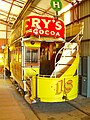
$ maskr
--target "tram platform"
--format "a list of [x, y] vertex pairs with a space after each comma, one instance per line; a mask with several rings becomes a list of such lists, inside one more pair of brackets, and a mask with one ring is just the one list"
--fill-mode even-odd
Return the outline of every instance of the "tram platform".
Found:
[[[0, 81], [0, 120], [71, 120], [90, 120], [90, 98], [88, 98], [80, 96], [79, 97], [72, 101], [61, 103], [35, 103], [31, 105], [29, 105], [17, 91], [14, 86], [9, 79], [5, 79], [5, 80], [1, 78]], [[30, 106], [32, 106], [33, 110], [32, 110]]]

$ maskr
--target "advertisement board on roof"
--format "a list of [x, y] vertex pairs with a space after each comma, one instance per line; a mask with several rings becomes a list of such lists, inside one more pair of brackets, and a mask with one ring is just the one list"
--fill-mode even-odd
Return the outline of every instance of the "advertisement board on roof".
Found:
[[25, 36], [25, 37], [33, 35], [34, 36], [41, 36], [46, 37], [46, 36], [48, 37], [61, 38], [63, 39], [64, 37], [64, 30], [65, 32], [64, 22], [62, 20], [58, 20], [53, 18], [46, 17], [36, 16], [29, 16], [25, 18], [23, 24], [23, 36]]

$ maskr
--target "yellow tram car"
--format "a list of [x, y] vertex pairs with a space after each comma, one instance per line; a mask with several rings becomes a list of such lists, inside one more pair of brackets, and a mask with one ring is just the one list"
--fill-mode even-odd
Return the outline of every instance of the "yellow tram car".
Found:
[[[13, 79], [24, 92], [24, 96], [26, 100], [33, 102], [38, 100], [42, 102], [59, 102], [68, 101], [73, 99], [77, 97], [78, 93], [78, 71], [79, 59], [80, 55], [79, 54], [79, 50], [80, 42], [81, 38], [78, 37], [80, 33], [75, 36], [71, 41], [67, 42], [64, 41], [64, 38], [56, 37], [54, 33], [56, 31], [52, 32], [48, 31], [51, 29], [47, 28], [45, 28], [46, 32], [46, 36], [45, 37], [45, 32], [43, 27], [42, 26], [46, 27], [48, 26], [49, 27], [51, 23], [49, 22], [53, 21], [52, 24], [54, 23], [53, 27], [56, 23], [57, 30], [60, 31], [61, 27], [63, 28], [63, 32], [65, 31], [65, 27], [63, 23], [62, 22], [63, 26], [61, 24], [62, 21], [52, 19], [52, 18], [39, 17], [33, 16], [28, 16], [30, 17], [26, 18], [23, 24], [24, 28], [22, 28], [22, 25], [13, 31], [9, 39], [9, 53], [8, 51], [9, 57], [9, 67], [8, 71], [12, 74], [10, 74]], [[31, 27], [29, 22], [31, 21], [32, 19], [32, 29], [27, 27], [27, 26]], [[21, 31], [23, 31], [23, 36], [21, 33], [17, 33]], [[56, 34], [59, 35], [59, 34], [60, 33]], [[43, 22], [42, 24], [40, 23]], [[59, 29], [60, 26], [60, 30]]]

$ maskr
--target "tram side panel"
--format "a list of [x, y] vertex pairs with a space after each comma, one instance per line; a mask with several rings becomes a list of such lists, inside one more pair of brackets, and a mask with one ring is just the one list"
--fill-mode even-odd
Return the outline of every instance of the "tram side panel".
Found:
[[78, 94], [78, 74], [75, 74], [75, 70], [76, 72], [78, 68], [79, 58], [79, 56], [78, 56], [68, 70], [59, 78], [53, 78], [43, 77], [37, 76], [33, 76], [32, 81], [32, 87], [31, 85], [32, 92], [32, 96], [29, 98], [32, 100], [38, 99], [42, 102], [62, 102], [71, 100], [76, 98]]
[[[15, 80], [22, 89], [24, 89], [23, 81], [26, 81], [26, 84], [27, 88], [30, 88], [31, 83], [30, 82], [31, 77], [37, 74], [39, 74], [40, 68], [39, 70], [40, 66], [40, 43], [31, 44], [30, 41], [26, 41], [28, 42], [24, 42], [23, 47], [20, 46], [16, 47], [13, 43], [13, 47], [12, 45], [10, 49], [11, 53], [11, 61], [10, 66], [13, 79]], [[27, 89], [27, 93], [29, 90], [31, 89]]]
[[11, 46], [10, 49], [11, 59], [10, 66], [11, 76], [23, 89], [22, 76], [22, 67], [21, 63], [22, 59], [21, 52], [21, 46], [17, 47], [15, 47], [15, 45]]
[[11, 58], [9, 48], [7, 45], [4, 50], [4, 64], [5, 70], [5, 74], [9, 79], [11, 75], [10, 68], [10, 60]]

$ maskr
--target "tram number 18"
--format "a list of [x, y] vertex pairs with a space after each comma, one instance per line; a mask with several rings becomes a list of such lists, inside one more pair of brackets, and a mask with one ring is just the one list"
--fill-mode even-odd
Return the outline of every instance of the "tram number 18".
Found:
[[73, 87], [72, 82], [74, 81], [70, 80], [67, 80], [69, 81], [65, 82], [62, 80], [61, 80], [57, 82], [56, 87], [56, 93], [57, 95], [63, 93], [61, 92], [69, 93], [72, 89]]

